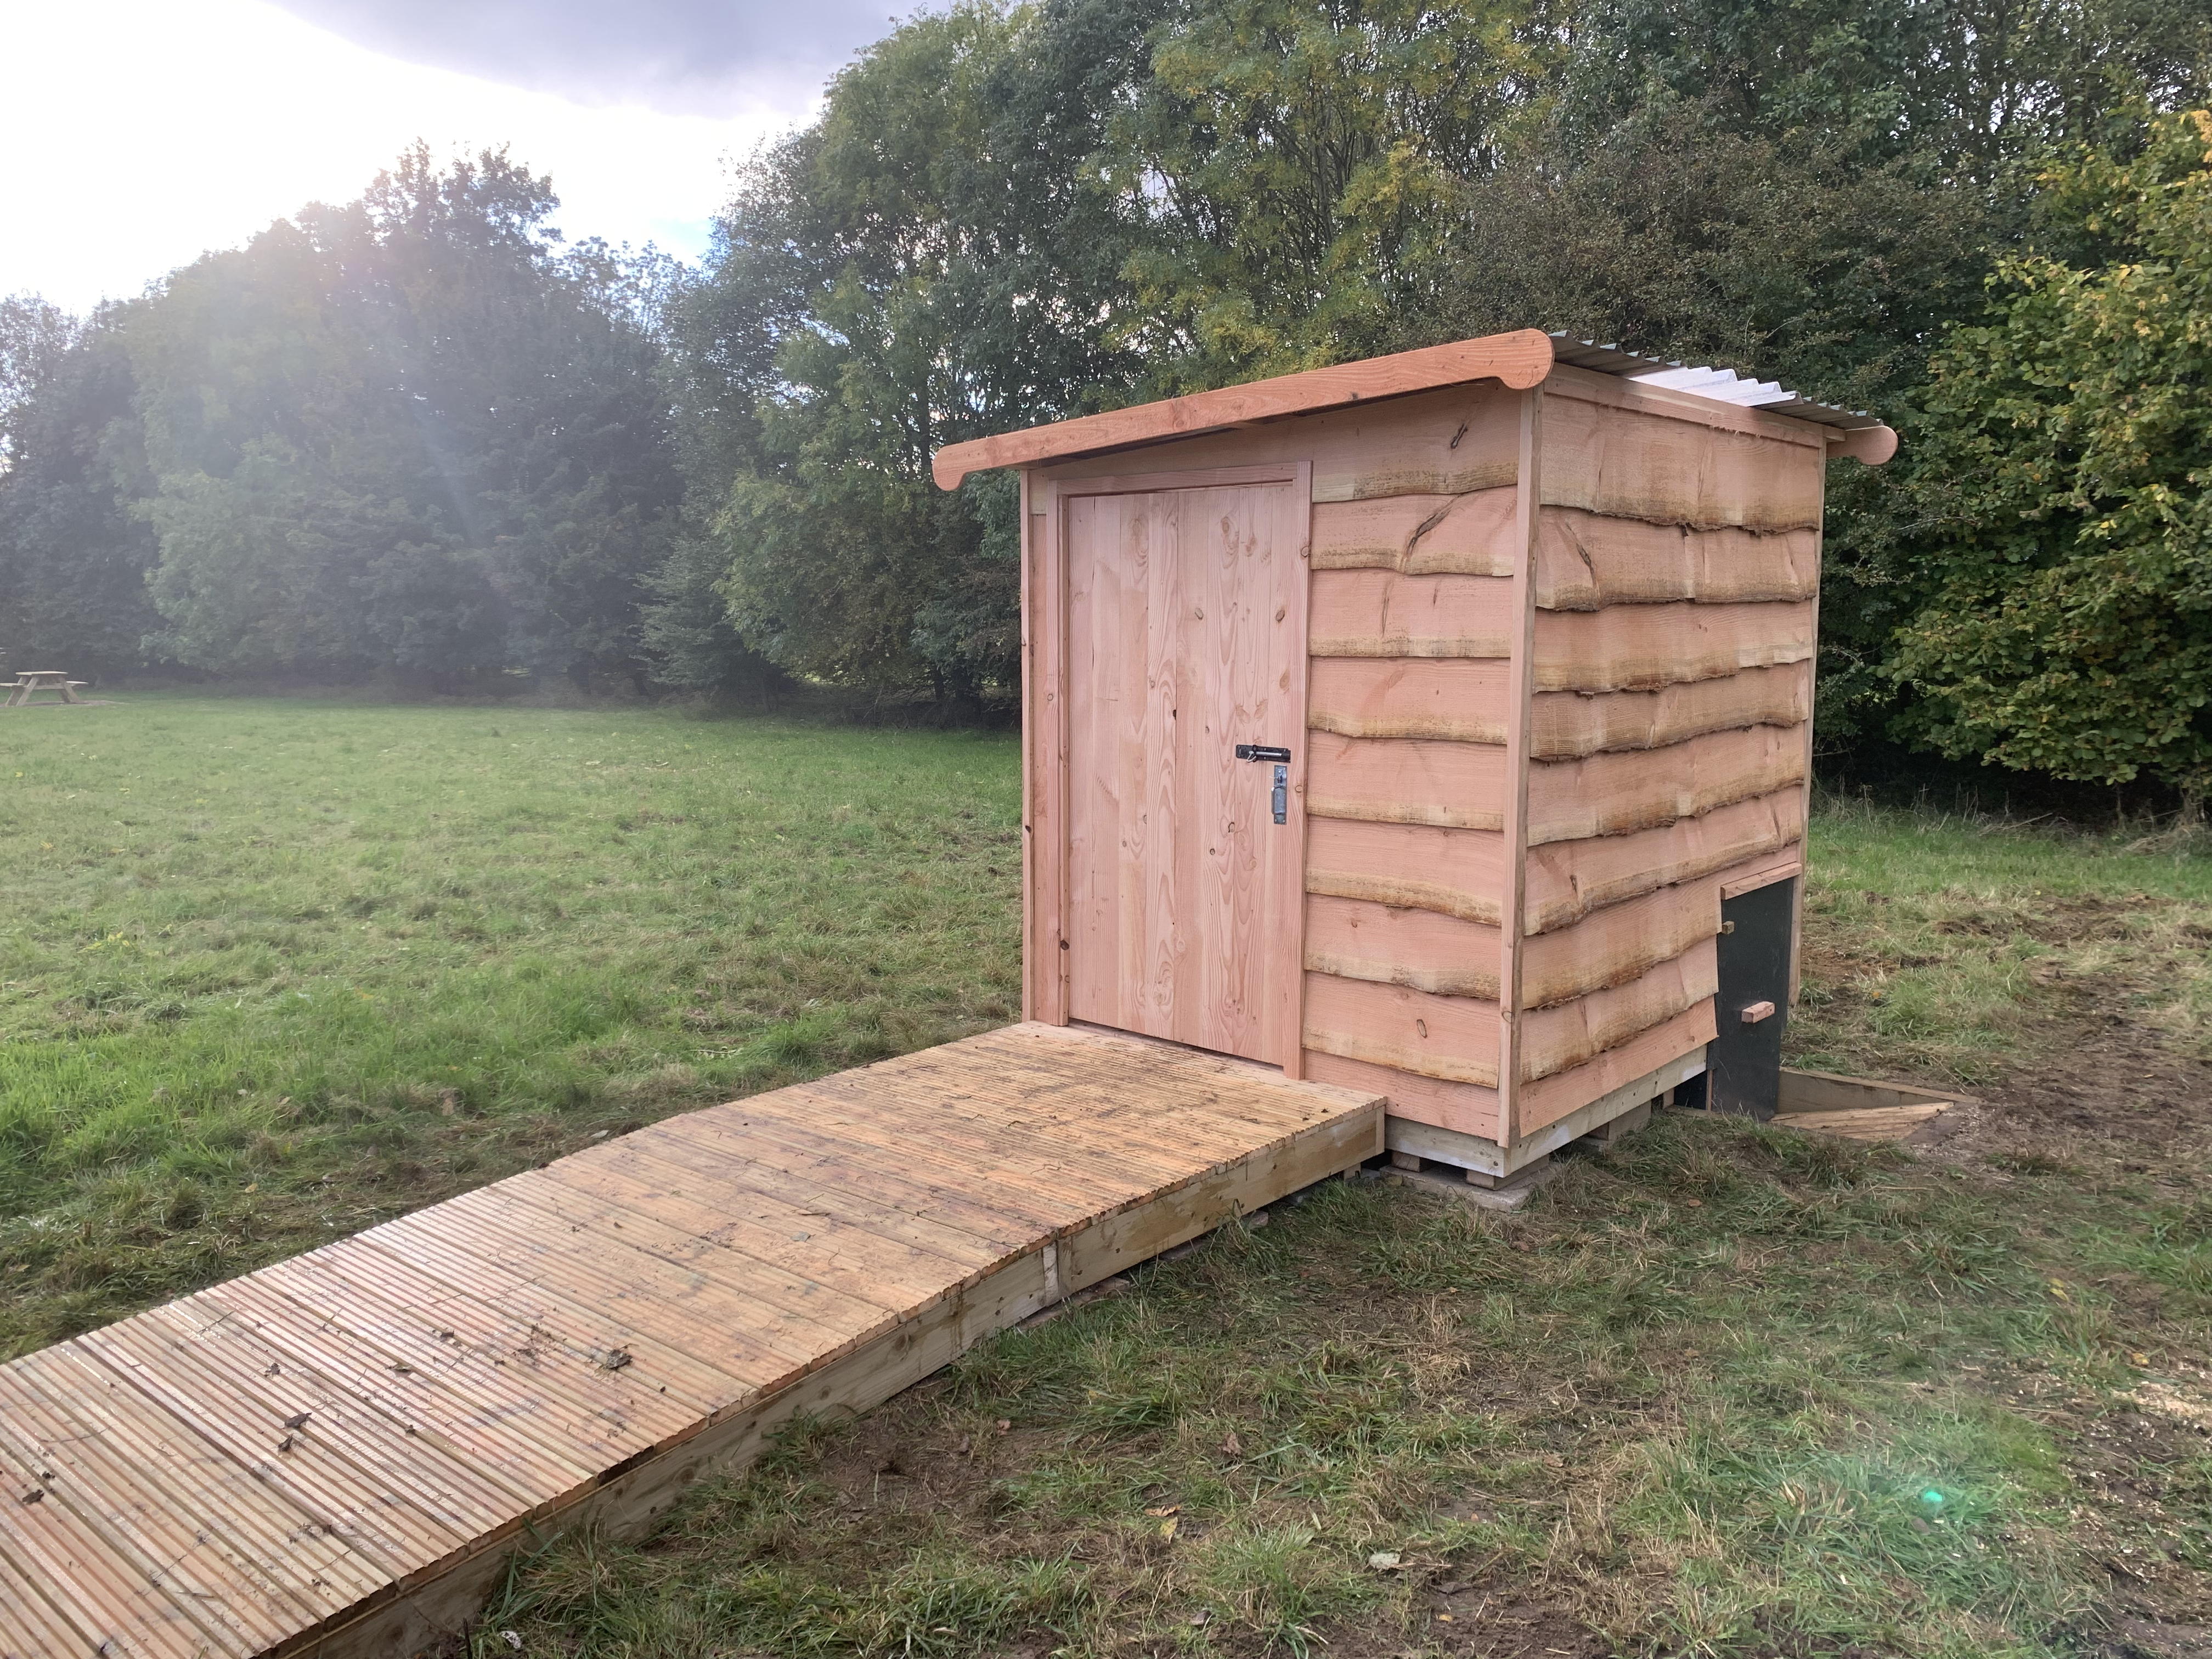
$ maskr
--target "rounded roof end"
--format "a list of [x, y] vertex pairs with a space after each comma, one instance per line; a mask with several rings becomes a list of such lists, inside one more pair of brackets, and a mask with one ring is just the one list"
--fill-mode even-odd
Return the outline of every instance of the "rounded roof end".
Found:
[[1880, 465], [1892, 459], [1897, 452], [1899, 441], [1897, 433], [1885, 423], [1845, 429], [1840, 434], [1843, 441], [1835, 452], [1840, 456], [1856, 459], [1867, 465]]

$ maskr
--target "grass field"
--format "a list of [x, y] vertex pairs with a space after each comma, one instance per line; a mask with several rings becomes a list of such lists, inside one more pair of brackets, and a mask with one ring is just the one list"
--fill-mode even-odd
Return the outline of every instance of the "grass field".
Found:
[[[1573, 1170], [1521, 1216], [1492, 1218], [1379, 1185], [1333, 1186], [1035, 1330], [1006, 1335], [865, 1420], [810, 1425], [753, 1474], [702, 1491], [649, 1540], [567, 1543], [520, 1565], [479, 1652], [610, 1656], [1192, 1654], [2198, 1655], [2212, 1642], [2212, 859], [1834, 804], [1817, 819], [1798, 1060], [1836, 1069], [1970, 1084], [1985, 1102], [1960, 1135], [1918, 1158], [1680, 1114]], [[20, 1350], [682, 1107], [1000, 1023], [1014, 1013], [1015, 750], [1007, 738], [607, 714], [143, 697], [0, 723], [0, 827], [18, 854], [0, 960], [0, 1352]]]
[[118, 706], [21, 713], [0, 725], [0, 833], [13, 853], [0, 969], [0, 1356], [21, 1350], [679, 1109], [1000, 1024], [1018, 1012], [1015, 746], [1006, 738], [697, 721], [654, 714], [356, 707], [333, 702], [136, 697]]

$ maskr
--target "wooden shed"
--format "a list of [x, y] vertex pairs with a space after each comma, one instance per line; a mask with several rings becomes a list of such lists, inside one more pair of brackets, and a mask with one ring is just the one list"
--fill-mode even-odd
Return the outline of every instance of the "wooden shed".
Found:
[[934, 459], [941, 487], [994, 466], [1022, 470], [1024, 697], [1024, 1014], [1141, 1034], [1388, 1096], [1390, 1147], [1495, 1182], [1676, 1088], [1706, 1089], [1716, 1107], [1771, 1115], [1795, 964], [1806, 811], [1824, 477], [1829, 459], [1887, 460], [1896, 439], [1880, 422], [1755, 382], [1524, 330], [1115, 411], [946, 447]]

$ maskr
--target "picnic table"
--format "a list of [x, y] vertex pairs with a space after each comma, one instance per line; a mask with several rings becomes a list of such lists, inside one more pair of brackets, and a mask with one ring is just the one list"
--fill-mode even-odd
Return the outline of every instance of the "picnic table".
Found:
[[85, 682], [70, 680], [64, 671], [20, 671], [5, 706], [12, 708], [29, 705], [36, 695], [43, 691], [57, 691], [64, 702], [76, 704], [85, 702], [76, 694]]

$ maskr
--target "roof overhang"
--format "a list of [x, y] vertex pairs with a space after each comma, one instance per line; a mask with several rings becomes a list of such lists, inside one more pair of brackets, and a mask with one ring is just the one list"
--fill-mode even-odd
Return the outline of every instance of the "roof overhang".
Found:
[[1643, 381], [1696, 397], [1832, 427], [1843, 437], [1840, 452], [1876, 465], [1895, 452], [1895, 434], [1874, 416], [1807, 400], [1776, 384], [1746, 380], [1729, 371], [1689, 368], [1534, 330], [1522, 330], [1314, 370], [1073, 419], [945, 447], [934, 455], [932, 472], [941, 489], [954, 489], [972, 472], [1005, 466], [1019, 466], [1228, 429], [1262, 422], [1492, 379], [1514, 390], [1534, 387], [1559, 363]]

